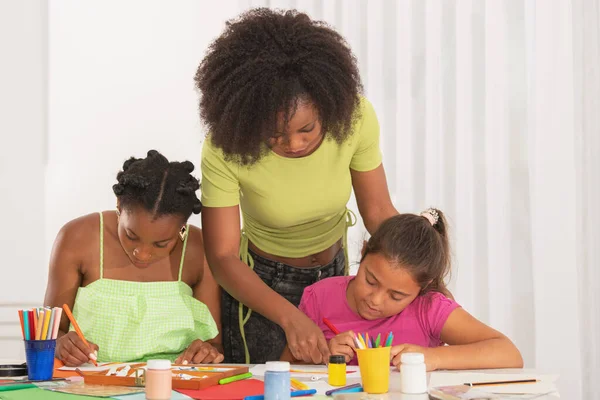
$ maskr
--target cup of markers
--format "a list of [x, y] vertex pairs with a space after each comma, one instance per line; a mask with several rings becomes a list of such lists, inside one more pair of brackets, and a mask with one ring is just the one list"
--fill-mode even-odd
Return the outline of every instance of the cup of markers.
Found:
[[34, 381], [51, 380], [53, 374], [55, 350], [62, 309], [57, 307], [53, 308], [44, 307], [18, 311], [25, 347], [28, 375], [28, 379]]
[[393, 338], [393, 333], [389, 332], [385, 341], [381, 341], [380, 333], [375, 340], [369, 337], [368, 333], [364, 334], [357, 333], [354, 338], [357, 349], [356, 350], [363, 388], [364, 392], [371, 394], [378, 394], [387, 393], [389, 389], [389, 378], [390, 374], [389, 370], [390, 362], [391, 346]]

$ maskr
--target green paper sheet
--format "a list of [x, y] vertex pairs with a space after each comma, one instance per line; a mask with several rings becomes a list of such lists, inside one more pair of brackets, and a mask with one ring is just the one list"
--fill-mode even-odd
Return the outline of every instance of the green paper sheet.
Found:
[[92, 397], [67, 394], [58, 392], [54, 392], [37, 388], [30, 388], [32, 389], [11, 390], [13, 391], [0, 392], [0, 400], [88, 400], [92, 399]]

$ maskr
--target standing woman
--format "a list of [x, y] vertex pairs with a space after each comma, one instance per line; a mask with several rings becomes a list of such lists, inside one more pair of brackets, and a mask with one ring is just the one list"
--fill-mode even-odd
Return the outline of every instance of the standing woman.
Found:
[[[321, 330], [297, 308], [305, 287], [323, 278], [348, 274], [346, 238], [348, 227], [354, 224], [353, 215], [346, 206], [354, 188], [360, 214], [369, 232], [373, 232], [382, 221], [397, 213], [390, 199], [379, 147], [379, 126], [373, 107], [362, 95], [362, 86], [355, 58], [342, 36], [322, 22], [312, 20], [305, 14], [295, 11], [276, 11], [263, 8], [252, 10], [229, 22], [221, 36], [215, 40], [198, 69], [195, 80], [201, 93], [200, 114], [209, 131], [202, 153], [202, 221], [207, 259], [217, 281], [225, 290], [222, 296], [223, 344], [226, 362], [260, 363], [279, 358], [287, 342], [295, 359], [318, 363], [327, 359], [329, 351]], [[240, 208], [244, 225], [240, 233]]]

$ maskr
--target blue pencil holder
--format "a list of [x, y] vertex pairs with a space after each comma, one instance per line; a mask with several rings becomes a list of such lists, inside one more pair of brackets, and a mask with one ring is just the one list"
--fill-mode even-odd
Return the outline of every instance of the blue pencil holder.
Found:
[[34, 381], [48, 380], [52, 379], [54, 366], [54, 358], [55, 354], [56, 340], [25, 340], [25, 347], [28, 375], [28, 379]]

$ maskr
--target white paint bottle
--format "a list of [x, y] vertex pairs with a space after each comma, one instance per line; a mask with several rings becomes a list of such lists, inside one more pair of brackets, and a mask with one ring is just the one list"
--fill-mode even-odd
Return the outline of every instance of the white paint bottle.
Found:
[[421, 394], [427, 392], [427, 381], [426, 366], [424, 360], [424, 355], [421, 353], [403, 353], [401, 357], [400, 374], [401, 372], [401, 389], [402, 393], [411, 394]]

